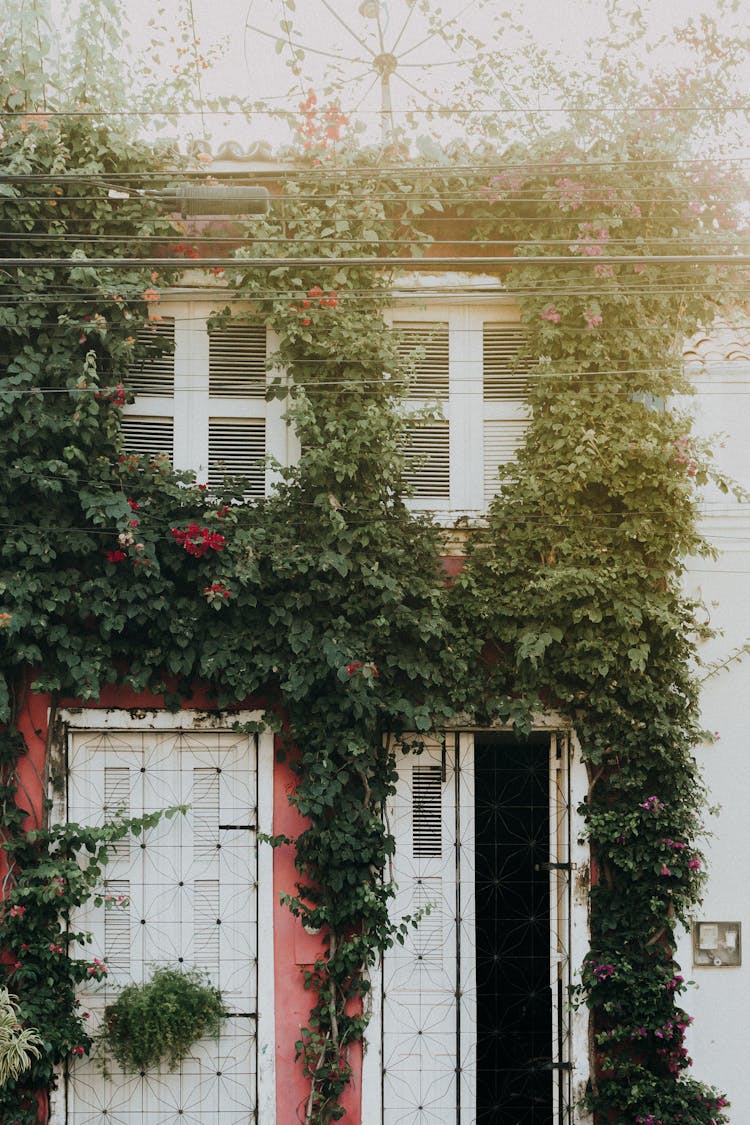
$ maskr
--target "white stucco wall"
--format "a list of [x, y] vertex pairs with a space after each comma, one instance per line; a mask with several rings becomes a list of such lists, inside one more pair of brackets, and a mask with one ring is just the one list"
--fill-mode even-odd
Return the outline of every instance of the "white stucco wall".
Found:
[[[721, 807], [717, 816], [707, 816], [706, 824], [714, 834], [707, 847], [710, 877], [703, 905], [695, 909], [696, 920], [741, 922], [745, 947], [743, 963], [740, 967], [694, 967], [690, 937], [685, 933], [677, 950], [685, 978], [696, 982], [684, 999], [685, 1007], [696, 1018], [687, 1038], [696, 1077], [725, 1089], [732, 1101], [731, 1120], [739, 1125], [750, 1120], [750, 1082], [748, 1078], [747, 1035], [750, 1001], [750, 877], [745, 867], [750, 799], [750, 655], [745, 654], [705, 678], [702, 694], [702, 710], [705, 728], [720, 733], [716, 743], [699, 747], [696, 753], [710, 792], [710, 802]], [[687, 590], [701, 594], [718, 635], [701, 645], [701, 655], [707, 662], [721, 663], [750, 641], [750, 504], [738, 503], [715, 490], [706, 495], [703, 531], [720, 552], [716, 560], [694, 560], [689, 569]], [[750, 331], [729, 331], [697, 347], [706, 365], [694, 368], [698, 393], [693, 403], [699, 434], [725, 433], [727, 441], [716, 450], [718, 465], [750, 490]]]

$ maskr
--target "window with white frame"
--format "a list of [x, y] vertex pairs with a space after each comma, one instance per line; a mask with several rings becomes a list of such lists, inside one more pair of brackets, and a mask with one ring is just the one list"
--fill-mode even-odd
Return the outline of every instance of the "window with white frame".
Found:
[[498, 490], [497, 466], [512, 459], [522, 440], [528, 421], [527, 380], [518, 362], [525, 335], [515, 307], [493, 302], [399, 308], [390, 319], [410, 380], [408, 400], [415, 408], [438, 406], [438, 417], [433, 421], [415, 420], [409, 429], [407, 478], [413, 489], [413, 507], [438, 511], [467, 512], [483, 510]]
[[260, 497], [267, 493], [275, 475], [265, 458], [271, 457], [284, 466], [297, 456], [295, 438], [283, 420], [283, 405], [278, 401], [266, 402], [267, 358], [272, 345], [265, 326], [250, 321], [209, 326], [214, 306], [202, 301], [165, 301], [162, 319], [142, 329], [138, 342], [146, 347], [146, 354], [133, 364], [127, 380], [136, 398], [123, 412], [123, 438], [126, 451], [151, 455], [166, 453], [176, 469], [194, 471], [198, 480], [219, 487], [225, 478], [241, 478], [248, 482], [247, 496]]
[[[517, 362], [525, 334], [514, 305], [487, 298], [456, 304], [404, 302], [388, 316], [410, 379], [407, 408], [415, 411], [405, 452], [413, 508], [448, 513], [483, 511], [498, 489], [497, 467], [514, 456], [528, 423], [527, 378]], [[300, 448], [292, 429], [283, 422], [284, 403], [265, 400], [267, 355], [274, 349], [265, 326], [247, 321], [208, 328], [214, 305], [194, 300], [164, 302], [163, 319], [145, 328], [140, 338], [148, 353], [133, 365], [128, 380], [136, 400], [124, 409], [123, 421], [124, 444], [127, 451], [149, 454], [166, 453], [177, 469], [195, 471], [198, 480], [218, 487], [226, 477], [241, 477], [249, 482], [249, 497], [266, 495], [276, 475], [265, 459], [269, 456], [283, 465], [295, 462]], [[437, 406], [436, 418], [428, 421], [415, 417], [420, 408]]]

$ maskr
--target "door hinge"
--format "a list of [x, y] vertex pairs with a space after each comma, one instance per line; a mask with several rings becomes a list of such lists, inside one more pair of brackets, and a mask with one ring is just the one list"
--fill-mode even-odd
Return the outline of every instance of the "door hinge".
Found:
[[575, 869], [575, 864], [568, 862], [547, 862], [539, 864], [535, 864], [534, 871], [551, 871], [555, 870], [570, 871]]
[[254, 831], [256, 827], [254, 824], [218, 824], [218, 830], [241, 830]]

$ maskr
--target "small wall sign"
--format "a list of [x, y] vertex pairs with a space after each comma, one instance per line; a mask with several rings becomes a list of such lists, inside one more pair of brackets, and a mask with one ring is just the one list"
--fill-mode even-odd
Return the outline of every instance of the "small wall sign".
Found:
[[692, 925], [693, 967], [718, 967], [737, 966], [741, 964], [741, 923], [736, 921], [694, 921]]

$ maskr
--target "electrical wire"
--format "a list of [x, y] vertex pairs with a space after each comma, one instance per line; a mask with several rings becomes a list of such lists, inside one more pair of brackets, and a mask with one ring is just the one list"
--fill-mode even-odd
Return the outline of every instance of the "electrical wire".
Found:
[[[656, 105], [652, 103], [635, 105], [569, 104], [564, 103], [521, 110], [515, 107], [468, 108], [464, 106], [441, 105], [440, 115], [463, 118], [469, 116], [516, 115], [520, 112], [535, 116], [554, 114], [582, 114], [599, 115], [614, 113], [626, 115], [645, 113], [665, 114], [702, 113], [725, 115], [750, 112], [750, 102]], [[0, 118], [26, 118], [33, 116], [46, 118], [133, 117], [151, 118], [155, 117], [184, 118], [200, 116], [202, 109], [157, 109], [125, 110], [100, 107], [84, 110], [57, 110], [33, 109], [0, 111]], [[252, 113], [259, 116], [298, 117], [298, 110], [291, 109], [259, 108], [254, 103]], [[232, 117], [248, 117], [248, 110], [223, 108], [205, 111], [211, 116]], [[432, 115], [435, 111], [418, 107], [394, 109], [393, 113], [401, 116]], [[360, 111], [380, 118], [384, 113], [380, 108]]]
[[[440, 190], [438, 201], [476, 206], [477, 202], [489, 207], [497, 202], [520, 204], [548, 204], [556, 201], [549, 195], [525, 195], [515, 191], [510, 199], [492, 199], [488, 188], [484, 193], [480, 187], [480, 200], [475, 189], [468, 188], [461, 190]], [[592, 196], [570, 208], [573, 213], [582, 205], [602, 204], [623, 207], [656, 204], [687, 207], [696, 202], [695, 196], [649, 196], [632, 193], [614, 200], [610, 195]], [[433, 193], [402, 192], [397, 189], [376, 194], [365, 188], [360, 196], [350, 195], [347, 202], [390, 203], [435, 202], [438, 197]], [[125, 199], [101, 194], [91, 195], [60, 195], [52, 197], [57, 205], [91, 202], [107, 203], [114, 207], [129, 203], [159, 201], [136, 194]], [[49, 204], [49, 193], [30, 195], [2, 195], [0, 201], [5, 204], [38, 203]], [[272, 202], [285, 203], [313, 202], [319, 204], [327, 201], [318, 193], [295, 193], [294, 195], [272, 197]], [[712, 195], [708, 205], [738, 202], [735, 197]], [[413, 221], [428, 220], [430, 215], [414, 216]], [[568, 221], [575, 224], [581, 220], [569, 216]], [[606, 225], [606, 218], [595, 220], [601, 225]], [[334, 202], [339, 203], [341, 197], [332, 197]], [[478, 221], [476, 215], [472, 215], [472, 221]], [[80, 181], [85, 186], [96, 186], [90, 184]]]
[[[369, 241], [362, 237], [253, 236], [244, 240], [235, 235], [177, 235], [173, 232], [163, 235], [136, 235], [29, 232], [14, 233], [0, 231], [0, 243], [28, 242], [57, 243], [79, 243], [131, 245], [175, 243], [190, 246], [229, 244], [235, 247], [241, 242], [251, 242], [253, 247], [278, 244], [363, 245]], [[424, 249], [432, 249], [439, 246], [472, 246], [476, 249], [491, 246], [517, 247], [522, 246], [558, 246], [575, 247], [578, 251], [597, 242], [596, 237], [591, 234], [590, 241], [578, 240], [573, 236], [567, 238], [515, 239], [489, 238], [485, 239], [427, 238], [419, 246]], [[750, 246], [750, 237], [732, 237], [707, 233], [687, 237], [672, 235], [650, 235], [645, 239], [636, 236], [607, 238], [603, 245], [637, 247], [645, 241], [652, 247], [659, 245], [704, 245], [726, 247], [730, 242], [733, 247]], [[378, 238], [378, 244], [415, 246], [415, 238], [384, 237]], [[187, 257], [184, 264], [200, 263], [200, 259]], [[509, 260], [523, 262], [523, 256], [509, 255]], [[183, 258], [165, 258], [164, 262], [183, 262]], [[595, 266], [597, 254], [590, 256]]]
[[[750, 266], [750, 255], [736, 254], [683, 254], [665, 255], [647, 253], [630, 255], [597, 255], [595, 259], [584, 255], [531, 255], [515, 257], [488, 255], [483, 256], [417, 257], [358, 256], [320, 257], [207, 257], [199, 259], [201, 269], [233, 268], [241, 270], [263, 270], [281, 268], [318, 269], [342, 266], [353, 268], [384, 268], [397, 269], [401, 266], [425, 265], [442, 270], [460, 267], [467, 269], [520, 266], [571, 266], [588, 268], [607, 265], [723, 265]], [[89, 269], [131, 269], [135, 268], [168, 269], [175, 260], [157, 257], [65, 258], [50, 257], [24, 258], [0, 258], [0, 268]], [[176, 264], [185, 269], [184, 260]]]
[[373, 164], [358, 166], [337, 167], [323, 164], [315, 167], [294, 165], [293, 158], [287, 165], [268, 169], [253, 163], [252, 155], [247, 158], [248, 168], [227, 171], [201, 167], [189, 170], [145, 170], [137, 172], [109, 171], [96, 174], [77, 172], [50, 174], [0, 172], [0, 182], [89, 182], [93, 179], [111, 181], [151, 179], [198, 178], [267, 178], [271, 179], [308, 178], [354, 179], [396, 176], [400, 178], [433, 174], [443, 178], [456, 175], [480, 175], [512, 171], [535, 172], [548, 170], [551, 174], [578, 169], [594, 172], [610, 168], [640, 168], [696, 166], [701, 169], [714, 171], [723, 164], [742, 165], [750, 163], [750, 156], [734, 155], [709, 160], [704, 157], [664, 158], [616, 158], [566, 159], [524, 162], [504, 161], [500, 157], [472, 164]]

